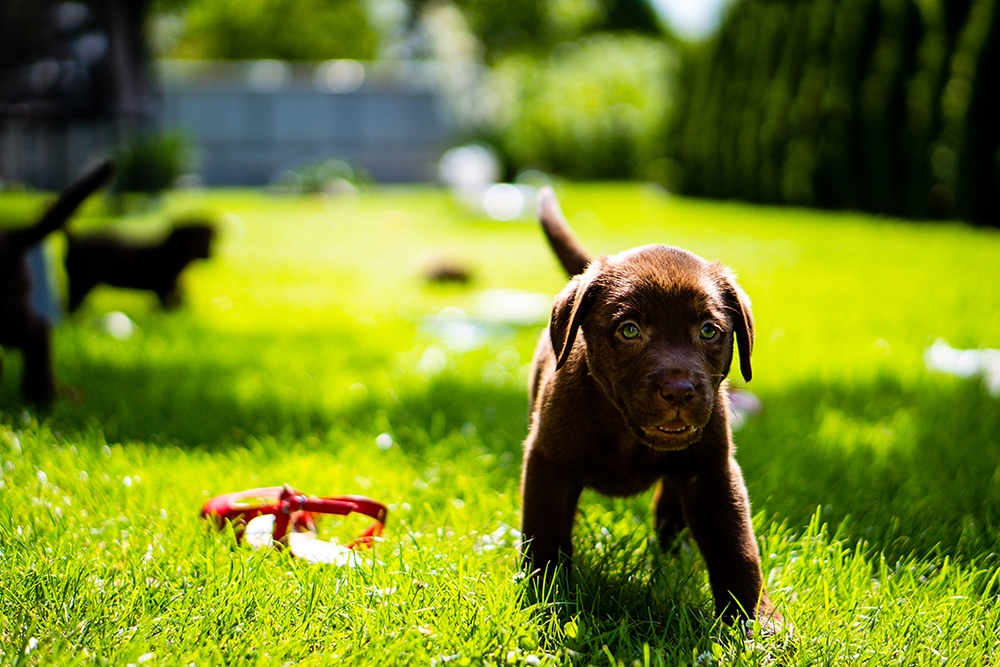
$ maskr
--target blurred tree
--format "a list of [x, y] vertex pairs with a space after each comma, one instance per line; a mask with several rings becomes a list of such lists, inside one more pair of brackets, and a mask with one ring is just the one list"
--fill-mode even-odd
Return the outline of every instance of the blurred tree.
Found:
[[176, 43], [167, 55], [181, 58], [320, 60], [337, 58], [374, 59], [378, 45], [378, 36], [371, 26], [362, 0], [157, 0], [155, 8], [159, 15], [172, 14], [182, 18], [183, 27]]
[[[465, 16], [472, 31], [483, 45], [486, 61], [493, 63], [508, 55], [527, 53], [544, 56], [558, 43], [577, 39], [590, 34], [602, 32], [627, 32], [651, 35], [664, 35], [664, 28], [649, 0], [473, 0], [451, 0]], [[438, 3], [440, 0], [408, 0], [414, 17], [419, 17], [427, 6]]]
[[144, 41], [144, 23], [151, 0], [80, 0], [72, 3], [59, 0], [36, 0], [32, 2], [0, 2], [0, 115], [8, 113], [36, 118], [115, 117], [122, 121], [147, 119], [152, 112], [150, 87], [146, 69], [148, 53]]
[[664, 28], [649, 0], [603, 0], [607, 18], [602, 30], [613, 31], [629, 31], [653, 35], [663, 34]]
[[501, 2], [493, 0], [457, 0], [456, 4], [466, 16], [471, 29], [484, 46], [488, 59], [493, 60], [496, 55], [516, 51], [540, 51], [551, 46], [548, 34], [548, 25], [544, 3], [533, 0], [505, 0]]

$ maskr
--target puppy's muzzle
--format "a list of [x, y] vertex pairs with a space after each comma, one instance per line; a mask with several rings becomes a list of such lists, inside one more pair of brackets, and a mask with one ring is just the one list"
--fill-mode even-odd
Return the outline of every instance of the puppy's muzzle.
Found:
[[687, 406], [693, 403], [697, 397], [696, 389], [692, 381], [685, 379], [673, 379], [665, 382], [660, 386], [659, 396], [668, 406], [679, 409]]

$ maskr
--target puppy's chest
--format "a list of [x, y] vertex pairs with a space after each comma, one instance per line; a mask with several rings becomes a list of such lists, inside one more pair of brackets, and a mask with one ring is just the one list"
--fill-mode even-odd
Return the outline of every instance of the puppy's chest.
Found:
[[688, 473], [688, 467], [682, 458], [674, 453], [658, 452], [638, 443], [629, 443], [625, 445], [608, 443], [607, 447], [601, 447], [591, 452], [590, 460], [580, 468], [578, 482], [603, 494], [611, 496], [629, 496], [643, 492], [664, 476], [683, 476]]

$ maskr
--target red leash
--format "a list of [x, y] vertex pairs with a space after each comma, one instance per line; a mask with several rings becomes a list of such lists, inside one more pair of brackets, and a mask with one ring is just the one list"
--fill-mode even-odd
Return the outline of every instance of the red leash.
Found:
[[287, 485], [261, 488], [215, 496], [205, 503], [200, 516], [211, 521], [220, 529], [231, 523], [238, 540], [242, 539], [247, 524], [253, 519], [262, 515], [275, 515], [272, 537], [274, 545], [286, 545], [290, 528], [293, 532], [317, 532], [314, 514], [348, 515], [354, 512], [370, 517], [375, 521], [346, 547], [350, 549], [372, 546], [375, 537], [381, 535], [387, 515], [386, 505], [366, 497], [349, 495], [325, 497], [309, 496]]

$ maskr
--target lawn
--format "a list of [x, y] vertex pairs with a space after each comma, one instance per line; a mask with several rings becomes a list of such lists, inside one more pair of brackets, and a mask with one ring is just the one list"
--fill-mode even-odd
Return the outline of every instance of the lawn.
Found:
[[[91, 201], [72, 225], [80, 230], [111, 224], [135, 236], [155, 234], [172, 216], [209, 215], [222, 227], [215, 256], [185, 273], [186, 305], [165, 314], [150, 296], [102, 288], [54, 332], [56, 369], [65, 390], [51, 412], [41, 414], [20, 403], [20, 355], [5, 350], [0, 402], [0, 663], [36, 665], [339, 665], [995, 664], [1000, 653], [1000, 404], [978, 380], [927, 371], [923, 351], [939, 337], [956, 348], [1000, 348], [1000, 233], [953, 223], [912, 223], [857, 214], [769, 208], [685, 199], [639, 184], [566, 184], [558, 190], [570, 222], [592, 251], [610, 253], [649, 241], [678, 245], [733, 267], [753, 301], [757, 329], [752, 390], [764, 407], [735, 434], [772, 597], [796, 627], [794, 636], [754, 640], [713, 621], [706, 571], [693, 544], [669, 555], [657, 549], [650, 526], [649, 494], [622, 501], [585, 493], [576, 526], [577, 572], [573, 583], [553, 591], [536, 591], [517, 574], [519, 448], [526, 431], [527, 368], [548, 300], [566, 281], [533, 221], [495, 222], [462, 207], [446, 192], [428, 187], [373, 188], [342, 198], [277, 196], [257, 191], [175, 192], [150, 210], [111, 220], [100, 201]], [[197, 512], [215, 494], [286, 482], [316, 495], [363, 494], [386, 503], [390, 511], [383, 539], [352, 568], [310, 564], [281, 553], [235, 546], [231, 535], [208, 530]], [[39, 211], [38, 195], [0, 194], [0, 224], [23, 224]], [[445, 260], [467, 266], [473, 281], [465, 286], [427, 283], [426, 269]], [[104, 315], [124, 312], [136, 327], [127, 339], [109, 335]], [[525, 298], [519, 316], [541, 310], [541, 317], [495, 319], [512, 294]], [[321, 524], [324, 538], [347, 539], [359, 525], [329, 520]]]

